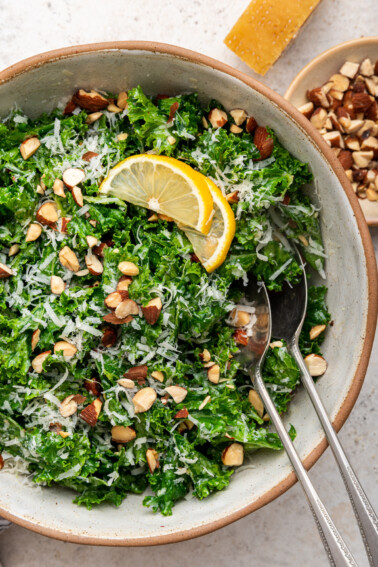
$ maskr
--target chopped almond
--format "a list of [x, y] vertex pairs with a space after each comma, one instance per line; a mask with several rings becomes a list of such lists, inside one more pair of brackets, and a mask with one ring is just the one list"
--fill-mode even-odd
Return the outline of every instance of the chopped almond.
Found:
[[66, 285], [62, 278], [59, 276], [52, 275], [50, 281], [51, 292], [56, 295], [61, 295], [65, 289]]
[[244, 450], [243, 445], [237, 443], [233, 443], [226, 448], [222, 453], [222, 461], [225, 466], [242, 466], [244, 459]]
[[29, 225], [26, 236], [25, 240], [26, 242], [30, 242], [34, 241], [38, 239], [42, 232], [42, 228], [40, 224], [33, 223]]
[[127, 276], [137, 276], [139, 273], [139, 268], [132, 262], [125, 261], [118, 264], [118, 268], [121, 272], [123, 274]]
[[136, 438], [136, 434], [135, 430], [130, 427], [127, 427], [118, 425], [112, 427], [111, 432], [112, 441], [116, 442], [121, 444], [130, 442]]
[[37, 151], [41, 144], [37, 137], [31, 137], [33, 138], [29, 138], [21, 143], [20, 148], [20, 152], [23, 159], [26, 160], [30, 158]]
[[148, 411], [154, 403], [157, 397], [157, 395], [154, 389], [150, 387], [140, 389], [137, 393], [133, 398], [132, 401], [134, 405], [135, 413], [140, 413]]
[[179, 386], [177, 386], [173, 385], [175, 386], [170, 386], [166, 387], [166, 393], [167, 391], [176, 403], [180, 403], [186, 398], [187, 394], [188, 393], [186, 388]]

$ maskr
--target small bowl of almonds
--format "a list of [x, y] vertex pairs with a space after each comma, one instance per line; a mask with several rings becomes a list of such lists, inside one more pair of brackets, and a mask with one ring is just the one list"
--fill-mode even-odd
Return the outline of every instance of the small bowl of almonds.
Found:
[[307, 117], [339, 159], [358, 199], [368, 224], [372, 226], [378, 226], [378, 37], [356, 39], [331, 48], [318, 56], [305, 66], [292, 82], [285, 94], [285, 98], [297, 107], [302, 114]]

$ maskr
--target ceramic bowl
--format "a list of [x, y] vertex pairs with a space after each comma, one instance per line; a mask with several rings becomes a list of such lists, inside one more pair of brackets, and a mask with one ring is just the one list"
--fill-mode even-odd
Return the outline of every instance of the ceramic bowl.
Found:
[[[36, 56], [15, 65], [0, 73], [0, 116], [5, 116], [16, 102], [31, 117], [53, 109], [58, 102], [65, 101], [78, 87], [89, 88], [93, 87], [115, 92], [140, 84], [150, 94], [198, 91], [202, 100], [219, 99], [227, 109], [242, 107], [262, 124], [270, 125], [287, 148], [300, 159], [310, 163], [316, 180], [309, 190], [322, 210], [321, 219], [327, 258], [328, 303], [335, 324], [327, 333], [323, 351], [329, 364], [327, 373], [318, 382], [319, 391], [337, 430], [344, 424], [355, 402], [361, 387], [371, 351], [376, 321], [377, 291], [375, 256], [367, 227], [356, 199], [338, 161], [323, 140], [295, 108], [274, 92], [246, 75], [207, 57], [176, 47], [144, 42], [127, 42], [72, 47]], [[179, 541], [204, 534], [226, 525], [272, 501], [294, 484], [295, 478], [284, 452], [255, 452], [252, 468], [237, 471], [227, 489], [203, 501], [185, 500], [177, 504], [171, 517], [156, 515], [142, 506], [142, 496], [129, 496], [118, 509], [106, 504], [90, 511], [72, 504], [74, 493], [66, 489], [33, 487], [23, 477], [3, 471], [0, 475], [0, 515], [34, 531], [71, 542], [105, 545], [152, 545]], [[304, 392], [300, 388], [285, 419], [296, 427], [298, 434], [295, 444], [306, 467], [310, 468], [326, 448], [326, 442], [318, 421]]]
[[[374, 63], [378, 58], [378, 37], [366, 37], [349, 41], [338, 45], [329, 49], [316, 57], [302, 69], [289, 86], [284, 97], [298, 108], [298, 107], [307, 102], [306, 91], [324, 84], [333, 74], [337, 73], [345, 61], [360, 62], [368, 56]], [[378, 201], [374, 202], [364, 199], [365, 200], [358, 200], [367, 222], [371, 226], [378, 226]]]

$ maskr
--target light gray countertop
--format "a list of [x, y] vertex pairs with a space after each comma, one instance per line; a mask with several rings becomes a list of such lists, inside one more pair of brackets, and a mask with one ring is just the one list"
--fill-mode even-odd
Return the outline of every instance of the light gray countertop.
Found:
[[[109, 3], [102, 0], [14, 0], [0, 0], [0, 69], [27, 57], [47, 50], [74, 44], [116, 40], [151, 40], [174, 44], [205, 53], [259, 78], [223, 45], [223, 39], [247, 5], [249, 0], [113, 0]], [[328, 564], [310, 512], [300, 487], [296, 485], [279, 499], [236, 523], [212, 534], [187, 542], [153, 548], [97, 548], [63, 543], [40, 536], [14, 525], [0, 536], [0, 557], [4, 567], [59, 567], [69, 565], [84, 567], [120, 566], [135, 567], [151, 564], [157, 567], [195, 567], [199, 565], [217, 566], [260, 567], [320, 567]], [[262, 80], [282, 95], [298, 71], [317, 54], [334, 45], [350, 39], [377, 34], [378, 8], [377, 0], [365, 0], [363, 5], [355, 0], [323, 0], [301, 34]], [[378, 510], [377, 469], [377, 426], [378, 420], [376, 375], [378, 370], [378, 348], [375, 344], [362, 392], [340, 435], [360, 479], [374, 506]], [[328, 449], [311, 471], [311, 476], [336, 523], [348, 542], [360, 566], [367, 565], [354, 518], [331, 453]], [[378, 228], [371, 230], [376, 250], [378, 250]]]

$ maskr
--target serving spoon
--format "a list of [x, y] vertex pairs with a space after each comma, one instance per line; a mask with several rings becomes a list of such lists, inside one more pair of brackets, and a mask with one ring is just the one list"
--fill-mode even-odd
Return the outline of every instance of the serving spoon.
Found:
[[306, 273], [304, 263], [297, 249], [295, 248], [299, 264], [302, 269], [302, 277], [299, 284], [291, 287], [285, 283], [281, 292], [275, 293], [270, 291], [269, 298], [271, 307], [272, 327], [272, 336], [286, 341], [288, 350], [295, 360], [301, 371], [301, 380], [309, 396], [324, 430], [338, 465], [354, 511], [366, 550], [370, 565], [374, 567], [378, 567], [378, 518], [352, 468], [329, 418], [299, 349], [298, 341], [306, 315], [308, 294]]
[[357, 567], [355, 560], [334, 524], [310, 480], [308, 475], [269, 394], [262, 377], [261, 370], [269, 345], [271, 337], [271, 317], [269, 300], [266, 289], [264, 284], [255, 280], [253, 275], [248, 274], [249, 280], [244, 300], [246, 307], [251, 313], [251, 323], [248, 330], [248, 339], [247, 344], [241, 345], [237, 358], [243, 370], [249, 374], [253, 385], [259, 394], [277, 432], [306, 495], [325, 549], [330, 563], [334, 567]]

